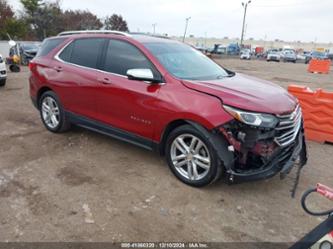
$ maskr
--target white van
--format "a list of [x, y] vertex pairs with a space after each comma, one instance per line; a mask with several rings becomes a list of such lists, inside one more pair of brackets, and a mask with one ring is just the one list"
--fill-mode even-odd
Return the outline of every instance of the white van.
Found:
[[6, 83], [7, 74], [6, 69], [5, 60], [0, 53], [0, 87], [5, 85]]

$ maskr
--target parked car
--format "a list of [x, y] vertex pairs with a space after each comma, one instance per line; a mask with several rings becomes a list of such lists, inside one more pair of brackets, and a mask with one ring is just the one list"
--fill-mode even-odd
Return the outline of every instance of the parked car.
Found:
[[311, 59], [324, 60], [328, 59], [328, 57], [325, 53], [317, 51], [312, 51], [310, 55], [309, 53], [308, 57], [307, 55], [305, 59], [305, 64], [308, 64], [309, 63]]
[[240, 59], [251, 60], [251, 53], [249, 49], [247, 50], [243, 50], [240, 54]]
[[[19, 54], [20, 56], [21, 64], [24, 65], [28, 65], [31, 60], [35, 57], [38, 51], [40, 45], [38, 42], [35, 42], [31, 43], [19, 43], [18, 46], [11, 47], [10, 50], [10, 56], [14, 55], [15, 54]], [[19, 48], [19, 53], [15, 50], [18, 50]]]
[[226, 46], [219, 44], [215, 44], [213, 49], [211, 51], [212, 54], [226, 54], [227, 52], [227, 46]]
[[291, 62], [296, 63], [297, 59], [296, 53], [295, 52], [290, 50], [285, 50], [287, 51], [283, 51], [281, 55], [283, 62]]
[[240, 47], [239, 47], [238, 43], [232, 43], [228, 45], [227, 48], [227, 54], [230, 55], [239, 55], [240, 51]]
[[333, 48], [329, 48], [327, 51], [327, 57], [331, 60], [333, 60]]
[[29, 63], [36, 55], [40, 46], [40, 43], [22, 43], [21, 45], [20, 43], [21, 53], [21, 61], [23, 65], [28, 65]]
[[327, 54], [328, 59], [332, 60], [333, 62], [333, 54], [329, 54], [331, 53]]
[[1, 54], [0, 55], [0, 87], [4, 86], [6, 84], [7, 74], [6, 68], [5, 61]]
[[267, 54], [267, 59], [266, 57], [267, 62], [273, 61], [280, 62], [280, 52], [276, 50], [270, 50]]
[[195, 46], [194, 48], [203, 53], [207, 53], [208, 52], [208, 48], [200, 46]]
[[257, 56], [261, 54], [264, 54], [264, 47], [255, 47], [255, 55]]
[[302, 112], [297, 100], [284, 89], [272, 83], [225, 69], [192, 47], [173, 40], [140, 35], [134, 35], [113, 31], [84, 31], [88, 34], [77, 32], [63, 33], [56, 37], [46, 39], [37, 55], [29, 65], [31, 72], [29, 80], [31, 100], [40, 113], [42, 122], [49, 131], [56, 133], [65, 132], [73, 124], [123, 140], [164, 155], [171, 170], [177, 178], [187, 184], [198, 187], [206, 185], [224, 177], [231, 183], [263, 179], [271, 177], [279, 173], [284, 175], [290, 171], [296, 159], [303, 166], [306, 162], [306, 147], [303, 133]]
[[300, 53], [297, 53], [296, 55], [296, 59], [299, 60], [305, 60], [305, 58], [306, 58], [304, 54]]

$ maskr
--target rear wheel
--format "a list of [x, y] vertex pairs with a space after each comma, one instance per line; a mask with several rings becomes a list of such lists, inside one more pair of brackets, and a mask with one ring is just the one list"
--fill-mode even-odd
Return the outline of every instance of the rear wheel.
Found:
[[201, 187], [213, 182], [214, 180], [219, 179], [222, 173], [222, 167], [214, 149], [208, 140], [200, 131], [189, 125], [186, 125], [179, 127], [172, 131], [167, 140], [166, 149], [166, 156], [169, 167], [176, 177], [186, 184], [197, 187]]
[[60, 102], [59, 99], [55, 93], [51, 91], [47, 91], [42, 95], [39, 102], [39, 106], [41, 118], [44, 125], [49, 131], [56, 133], [64, 132], [68, 130], [70, 127], [70, 123], [67, 118]]

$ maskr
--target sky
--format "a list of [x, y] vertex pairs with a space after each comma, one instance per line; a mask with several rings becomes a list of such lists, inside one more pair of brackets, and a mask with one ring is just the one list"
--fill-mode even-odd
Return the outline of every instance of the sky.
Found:
[[[185, 18], [190, 17], [187, 34], [191, 34], [197, 37], [212, 37], [221, 38], [226, 37], [233, 38], [240, 37], [244, 10], [241, 3], [249, 0], [89, 0], [61, 0], [61, 6], [65, 9], [76, 9], [89, 10], [101, 18], [114, 13], [122, 15], [128, 23], [130, 31], [135, 32], [153, 32], [153, 24], [156, 24], [156, 33], [178, 36], [183, 35], [185, 27]], [[333, 0], [252, 0], [247, 9], [245, 38], [250, 38], [270, 40], [279, 39], [286, 41], [321, 42], [329, 43], [333, 41]], [[18, 0], [8, 0], [9, 4], [18, 10], [22, 7]]]

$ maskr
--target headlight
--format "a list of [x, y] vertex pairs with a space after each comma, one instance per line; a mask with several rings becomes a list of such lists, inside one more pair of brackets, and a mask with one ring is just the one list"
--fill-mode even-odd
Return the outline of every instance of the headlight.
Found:
[[244, 111], [228, 106], [224, 105], [223, 108], [237, 120], [241, 122], [249, 125], [267, 128], [273, 128], [277, 125], [278, 121], [278, 120], [274, 115], [259, 113], [248, 112]]

